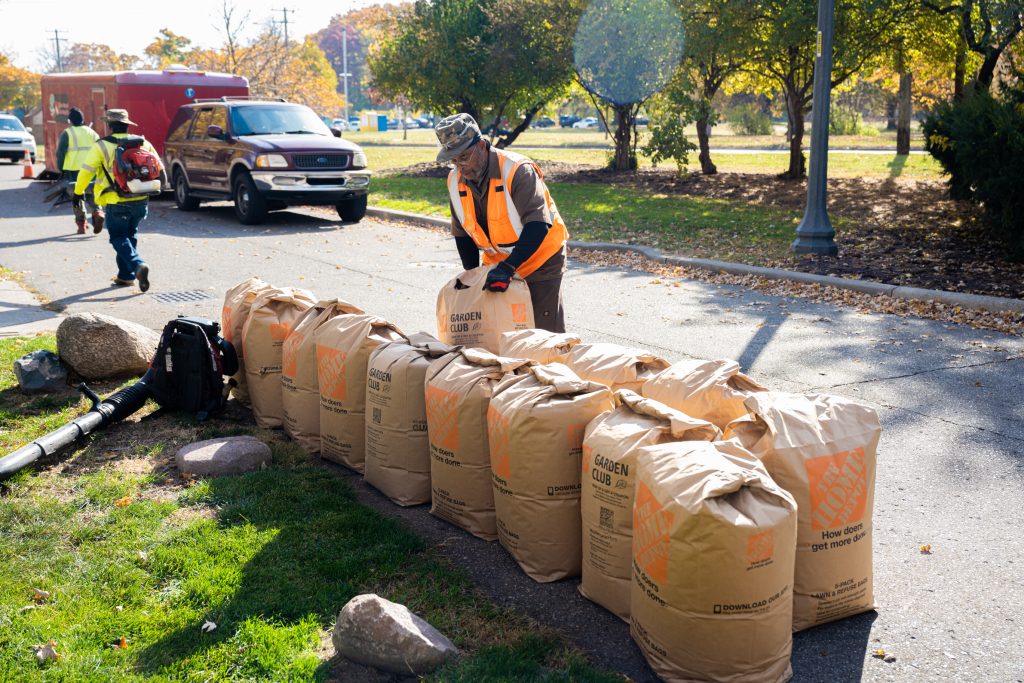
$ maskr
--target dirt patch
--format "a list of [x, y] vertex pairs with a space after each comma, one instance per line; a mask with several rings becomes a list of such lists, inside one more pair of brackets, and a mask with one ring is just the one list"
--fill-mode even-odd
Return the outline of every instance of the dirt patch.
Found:
[[[826, 275], [853, 276], [882, 283], [1024, 299], [1024, 262], [1008, 259], [1005, 244], [987, 228], [980, 208], [973, 203], [948, 199], [945, 182], [894, 178], [883, 179], [859, 178], [832, 178], [828, 184], [828, 210], [837, 232], [838, 257], [796, 256], [780, 260], [743, 254], [743, 260], [752, 264]], [[554, 182], [614, 184], [658, 194], [681, 195], [727, 200], [791, 211], [802, 211], [806, 201], [806, 183], [764, 174], [722, 173], [712, 176], [690, 174], [680, 177], [670, 170], [645, 169], [638, 172], [620, 173], [593, 166], [544, 161], [541, 166], [546, 178]], [[448, 168], [428, 162], [401, 169], [403, 174], [421, 177], [444, 178]], [[643, 243], [642, 238], [633, 238], [634, 243]]]

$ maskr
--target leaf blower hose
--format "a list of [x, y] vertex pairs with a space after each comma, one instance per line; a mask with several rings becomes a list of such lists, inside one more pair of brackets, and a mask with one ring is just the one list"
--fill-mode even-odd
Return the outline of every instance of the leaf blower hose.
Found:
[[103, 400], [84, 383], [78, 384], [78, 389], [92, 401], [92, 407], [86, 414], [5, 456], [0, 459], [0, 481], [4, 480], [42, 457], [51, 455], [63, 447], [96, 430], [104, 428], [131, 415], [140, 409], [152, 395], [148, 382], [152, 379], [154, 370], [150, 369], [138, 382], [117, 392]]

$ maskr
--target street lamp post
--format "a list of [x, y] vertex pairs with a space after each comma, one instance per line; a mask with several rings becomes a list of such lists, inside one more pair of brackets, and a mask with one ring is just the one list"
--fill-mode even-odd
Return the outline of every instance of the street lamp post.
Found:
[[796, 238], [791, 245], [791, 250], [796, 253], [810, 253], [836, 257], [838, 249], [833, 239], [835, 232], [829, 218], [826, 206], [828, 146], [831, 79], [833, 53], [834, 0], [819, 0], [817, 42], [813, 93], [810, 161], [806, 211], [796, 231]]

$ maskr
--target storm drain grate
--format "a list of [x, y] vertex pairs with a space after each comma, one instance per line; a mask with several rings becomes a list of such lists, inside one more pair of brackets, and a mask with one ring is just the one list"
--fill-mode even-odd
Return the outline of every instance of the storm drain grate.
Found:
[[198, 301], [214, 298], [208, 292], [197, 290], [191, 291], [167, 292], [159, 293], [153, 296], [158, 302], [167, 304]]

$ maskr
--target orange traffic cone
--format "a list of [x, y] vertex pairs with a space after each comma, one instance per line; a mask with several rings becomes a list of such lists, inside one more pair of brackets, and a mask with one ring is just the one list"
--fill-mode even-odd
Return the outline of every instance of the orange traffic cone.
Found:
[[28, 150], [26, 149], [24, 154], [23, 161], [23, 174], [22, 179], [34, 179], [34, 171], [31, 160], [30, 155]]

